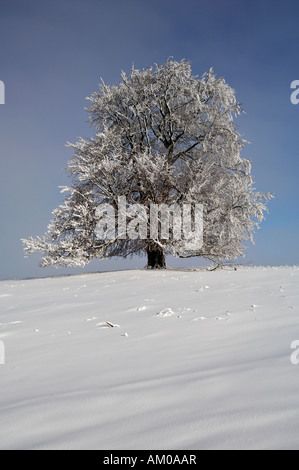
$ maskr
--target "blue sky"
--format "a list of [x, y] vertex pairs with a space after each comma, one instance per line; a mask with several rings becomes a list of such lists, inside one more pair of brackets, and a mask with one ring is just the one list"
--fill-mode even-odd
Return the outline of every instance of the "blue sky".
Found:
[[[233, 87], [247, 114], [237, 120], [238, 129], [251, 144], [244, 149], [242, 156], [252, 158], [255, 187], [262, 192], [273, 192], [276, 197], [269, 205], [270, 213], [255, 238], [257, 245], [249, 248], [244, 263], [263, 265], [299, 264], [298, 176], [299, 172], [299, 105], [290, 104], [291, 82], [299, 79], [298, 51], [299, 43], [299, 0], [208, 0], [35, 0], [10, 0], [0, 5], [0, 79], [6, 84], [5, 104], [0, 106], [0, 134], [1, 250], [0, 279], [30, 277], [88, 271], [142, 267], [146, 259], [95, 261], [83, 269], [70, 269], [38, 268], [39, 254], [24, 259], [20, 238], [44, 234], [51, 217], [51, 212], [63, 201], [58, 186], [68, 184], [69, 180], [63, 169], [71, 156], [71, 150], [64, 146], [67, 141], [75, 142], [79, 136], [87, 137], [93, 134], [87, 122], [86, 97], [96, 90], [101, 76], [107, 84], [119, 83], [121, 70], [128, 72], [133, 62], [137, 69], [164, 62], [171, 56], [178, 60], [185, 58], [191, 61], [193, 73], [200, 75], [211, 67]], [[199, 259], [188, 261], [169, 260], [172, 265], [199, 265]]]

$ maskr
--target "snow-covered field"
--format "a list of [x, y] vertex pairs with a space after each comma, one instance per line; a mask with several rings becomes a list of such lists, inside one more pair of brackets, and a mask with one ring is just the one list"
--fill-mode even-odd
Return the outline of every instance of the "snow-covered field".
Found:
[[291, 342], [299, 338], [299, 268], [291, 268], [245, 268], [212, 272], [202, 271], [128, 271], [20, 281], [1, 281], [0, 286], [0, 340], [5, 344], [6, 364], [0, 366], [0, 449], [287, 449], [299, 449], [299, 368], [290, 363]]

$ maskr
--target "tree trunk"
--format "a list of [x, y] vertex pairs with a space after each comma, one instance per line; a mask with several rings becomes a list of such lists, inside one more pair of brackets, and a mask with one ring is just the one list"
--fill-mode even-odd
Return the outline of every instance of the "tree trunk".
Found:
[[147, 269], [166, 269], [166, 265], [165, 256], [163, 250], [159, 248], [153, 249], [148, 248], [147, 251], [148, 261], [147, 265]]

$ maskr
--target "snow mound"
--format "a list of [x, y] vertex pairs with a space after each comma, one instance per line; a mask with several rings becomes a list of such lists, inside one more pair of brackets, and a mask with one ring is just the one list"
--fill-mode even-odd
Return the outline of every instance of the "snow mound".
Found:
[[166, 308], [162, 310], [156, 315], [159, 317], [166, 317], [175, 315], [175, 312], [170, 308]]

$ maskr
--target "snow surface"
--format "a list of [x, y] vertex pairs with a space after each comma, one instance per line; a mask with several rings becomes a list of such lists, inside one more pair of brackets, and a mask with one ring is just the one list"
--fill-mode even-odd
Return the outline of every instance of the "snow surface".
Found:
[[280, 449], [299, 449], [299, 368], [291, 364], [291, 342], [299, 338], [299, 267], [289, 268], [245, 268], [212, 272], [200, 271], [139, 271], [104, 273], [21, 281], [1, 281], [0, 286], [0, 341], [4, 342], [6, 363], [0, 366], [0, 449]]

